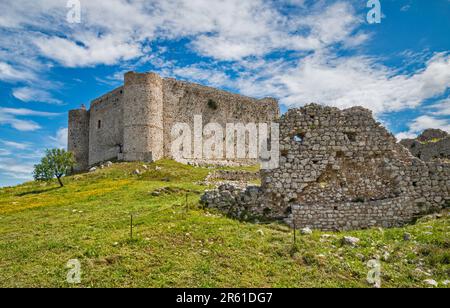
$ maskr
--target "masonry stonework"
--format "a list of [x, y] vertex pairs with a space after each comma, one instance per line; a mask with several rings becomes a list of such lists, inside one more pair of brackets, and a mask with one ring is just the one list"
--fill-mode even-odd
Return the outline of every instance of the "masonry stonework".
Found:
[[136, 74], [131, 72], [125, 75], [124, 98], [124, 160], [129, 161], [145, 161], [150, 162], [154, 160], [160, 160], [163, 156], [163, 97], [162, 78], [156, 74]]
[[[424, 214], [450, 205], [450, 164], [435, 162], [427, 163], [412, 156], [406, 148], [396, 142], [395, 137], [374, 120], [370, 111], [359, 107], [344, 110], [312, 104], [303, 108], [290, 110], [279, 120], [280, 128], [280, 144], [281, 157], [279, 169], [262, 171], [262, 185], [258, 188], [253, 187], [243, 190], [223, 186], [204, 195], [202, 201], [207, 207], [226, 208], [237, 216], [253, 214], [276, 219], [282, 219], [292, 225], [327, 230], [345, 230], [366, 228], [378, 226], [385, 227], [398, 226], [411, 221]], [[248, 195], [256, 195], [250, 199]]]
[[[201, 115], [204, 125], [213, 122], [224, 126], [228, 123], [271, 123], [279, 117], [279, 107], [275, 98], [255, 99], [204, 86], [162, 77], [153, 73], [138, 73], [130, 72], [125, 75], [124, 86], [114, 90], [93, 101], [89, 111], [77, 110], [69, 111], [69, 150], [75, 154], [78, 170], [85, 170], [90, 166], [109, 160], [134, 161], [154, 161], [163, 158], [173, 158], [171, 154], [172, 128], [176, 123], [187, 123], [194, 132], [194, 115]], [[256, 163], [255, 159], [245, 163]]]
[[77, 163], [75, 170], [78, 171], [86, 170], [89, 165], [89, 142], [90, 120], [89, 112], [84, 108], [77, 110], [73, 110], [69, 112], [69, 118], [68, 141], [68, 149], [72, 152]]
[[123, 92], [123, 88], [121, 87], [97, 99], [92, 102], [89, 114], [90, 121], [89, 130], [89, 149], [88, 147], [89, 166], [93, 165], [99, 162], [106, 161], [117, 157], [117, 153], [122, 151], [124, 141], [123, 136], [124, 129], [123, 122], [123, 102], [124, 98]]
[[[293, 226], [314, 228], [324, 230], [345, 230], [375, 227], [390, 227], [403, 225], [427, 213], [450, 206], [450, 164], [444, 159], [425, 161], [413, 156], [408, 149], [397, 142], [394, 136], [373, 119], [372, 113], [367, 109], [356, 107], [344, 110], [313, 104], [297, 109], [290, 110], [280, 118], [278, 103], [273, 99], [255, 99], [191, 83], [163, 78], [153, 73], [142, 74], [131, 72], [125, 75], [125, 85], [93, 101], [90, 110], [82, 109], [69, 111], [69, 150], [75, 154], [78, 171], [85, 170], [90, 166], [109, 160], [140, 161], [153, 161], [163, 158], [173, 158], [171, 154], [172, 128], [177, 123], [186, 123], [194, 132], [194, 115], [202, 115], [203, 127], [208, 123], [217, 123], [224, 127], [228, 124], [268, 123], [277, 122], [280, 127], [280, 162], [276, 169], [260, 171], [261, 186], [245, 186], [239, 185], [248, 175], [238, 174], [217, 175], [226, 178], [238, 177], [238, 184], [222, 184], [217, 189], [206, 192], [201, 201], [206, 207], [217, 208], [234, 217], [242, 218], [257, 217], [282, 220]], [[442, 155], [441, 144], [448, 152], [448, 143], [439, 143], [439, 159]], [[236, 159], [237, 164], [255, 162]], [[437, 145], [436, 138], [432, 138], [431, 145]], [[427, 157], [437, 156], [433, 151]]]
[[[171, 129], [175, 123], [185, 123], [189, 124], [191, 131], [194, 132], [193, 119], [194, 115], [202, 115], [203, 127], [210, 123], [216, 123], [225, 128], [227, 123], [240, 123], [244, 124], [251, 123], [270, 123], [279, 118], [279, 107], [277, 101], [271, 98], [267, 98], [259, 100], [196, 84], [180, 81], [173, 79], [164, 79], [164, 122], [165, 126], [164, 133], [164, 140], [171, 140]], [[171, 142], [164, 142], [164, 156], [171, 158]]]

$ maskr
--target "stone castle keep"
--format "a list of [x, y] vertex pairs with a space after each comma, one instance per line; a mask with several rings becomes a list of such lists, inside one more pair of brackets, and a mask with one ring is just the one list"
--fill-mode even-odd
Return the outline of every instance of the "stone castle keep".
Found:
[[[152, 73], [142, 74], [131, 72], [126, 74], [123, 86], [93, 101], [89, 110], [83, 109], [69, 111], [69, 150], [75, 154], [78, 170], [85, 170], [92, 166], [109, 160], [130, 161], [154, 161], [163, 158], [171, 158], [171, 130], [175, 123], [187, 123], [193, 130], [194, 115], [202, 115], [204, 124], [217, 123], [224, 126], [228, 123], [279, 123], [280, 159], [278, 168], [260, 171], [261, 186], [242, 187], [230, 184], [226, 184], [205, 193], [201, 201], [206, 207], [218, 209], [236, 218], [257, 217], [280, 220], [299, 227], [307, 227], [324, 230], [345, 230], [366, 228], [378, 226], [389, 227], [399, 226], [410, 222], [424, 214], [450, 206], [450, 165], [447, 160], [431, 160], [433, 156], [443, 157], [448, 151], [448, 138], [439, 144], [432, 142], [434, 147], [439, 146], [439, 155], [430, 155], [430, 162], [414, 156], [374, 119], [370, 110], [359, 107], [344, 110], [313, 104], [297, 109], [292, 109], [280, 117], [278, 104], [275, 99], [267, 98], [259, 100], [195, 84], [164, 78]], [[421, 149], [422, 157], [425, 150]]]
[[68, 148], [75, 156], [78, 171], [86, 170], [90, 166], [110, 160], [137, 161], [151, 162], [163, 158], [171, 158], [171, 131], [174, 123], [188, 123], [193, 131], [194, 115], [202, 115], [205, 124], [214, 122], [224, 126], [228, 123], [270, 123], [279, 117], [279, 108], [276, 100], [269, 98], [259, 100], [199, 85], [167, 78], [163, 78], [153, 73], [143, 74], [130, 72], [125, 75], [125, 85], [91, 102], [90, 110], [82, 109], [69, 111], [69, 133]]

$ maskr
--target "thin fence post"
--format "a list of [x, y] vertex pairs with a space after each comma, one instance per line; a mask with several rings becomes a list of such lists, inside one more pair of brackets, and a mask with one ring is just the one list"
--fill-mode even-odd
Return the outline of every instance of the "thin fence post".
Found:
[[132, 241], [133, 238], [133, 214], [131, 214], [130, 225], [130, 237]]
[[296, 224], [294, 219], [293, 221], [293, 225], [294, 229], [293, 233], [294, 243], [294, 247], [296, 244]]

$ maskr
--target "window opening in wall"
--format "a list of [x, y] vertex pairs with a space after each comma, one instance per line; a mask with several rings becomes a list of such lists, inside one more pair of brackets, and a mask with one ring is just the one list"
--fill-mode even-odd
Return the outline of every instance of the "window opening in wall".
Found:
[[98, 120], [98, 129], [101, 129], [101, 124], [102, 126], [101, 120]]
[[355, 142], [356, 140], [356, 133], [352, 132], [346, 132], [345, 134], [347, 138], [350, 142]]
[[339, 158], [343, 158], [345, 156], [344, 152], [340, 151], [337, 151], [336, 153], [336, 157]]
[[298, 133], [294, 135], [293, 140], [294, 142], [298, 143], [302, 143], [304, 142], [305, 134], [303, 133]]
[[213, 110], [217, 110], [218, 109], [218, 105], [217, 105], [216, 101], [215, 101], [211, 99], [209, 99], [208, 102], [208, 107]]

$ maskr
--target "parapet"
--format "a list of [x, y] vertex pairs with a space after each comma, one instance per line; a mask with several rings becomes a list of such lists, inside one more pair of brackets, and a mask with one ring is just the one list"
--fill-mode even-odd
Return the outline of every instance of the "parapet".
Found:
[[144, 73], [139, 73], [131, 71], [125, 74], [124, 79], [125, 86], [128, 86], [132, 84], [137, 85], [145, 85], [143, 86], [153, 83], [160, 83], [162, 79], [158, 74], [152, 72]]

